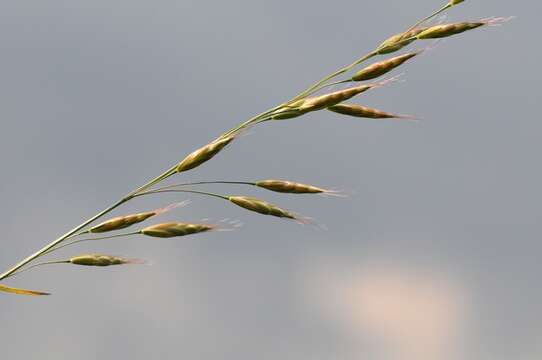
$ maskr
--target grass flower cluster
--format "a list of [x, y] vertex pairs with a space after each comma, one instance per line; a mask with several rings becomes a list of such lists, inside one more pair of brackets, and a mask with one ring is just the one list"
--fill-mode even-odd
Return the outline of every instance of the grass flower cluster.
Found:
[[[250, 181], [201, 181], [168, 185], [162, 184], [165, 180], [190, 170], [194, 170], [215, 158], [244, 131], [263, 122], [288, 121], [318, 111], [327, 110], [343, 116], [372, 119], [412, 119], [412, 117], [369, 107], [361, 104], [345, 103], [367, 91], [385, 86], [395, 81], [397, 77], [377, 80], [416, 58], [424, 49], [415, 50], [402, 54], [394, 54], [407, 47], [422, 41], [450, 37], [479, 28], [503, 23], [508, 18], [493, 18], [447, 24], [431, 25], [431, 20], [451, 8], [461, 4], [465, 0], [451, 0], [441, 8], [404, 31], [388, 38], [374, 49], [352, 63], [323, 78], [289, 100], [257, 115], [226, 132], [207, 144], [192, 152], [183, 159], [144, 185], [132, 191], [113, 204], [0, 274], [0, 281], [5, 281], [22, 272], [32, 269], [40, 269], [47, 265], [74, 265], [92, 267], [106, 267], [115, 265], [140, 264], [144, 261], [102, 254], [84, 254], [74, 255], [63, 260], [47, 259], [50, 254], [72, 247], [82, 242], [90, 242], [137, 236], [144, 238], [175, 238], [213, 231], [220, 228], [222, 224], [175, 222], [149, 224], [143, 227], [142, 223], [152, 221], [162, 213], [187, 205], [187, 202], [178, 203], [159, 209], [151, 210], [104, 219], [107, 215], [135, 198], [160, 194], [191, 194], [213, 197], [242, 208], [250, 212], [304, 223], [306, 219], [290, 211], [261, 199], [247, 196], [218, 194], [201, 188], [221, 184], [251, 187], [285, 194], [310, 196], [318, 194], [331, 194], [335, 192], [314, 185], [285, 180], [270, 179]], [[49, 293], [15, 288], [0, 283], [0, 292], [22, 295], [41, 296]], [[361, 65], [376, 57], [385, 56], [394, 53], [393, 57], [381, 59], [371, 64]], [[328, 91], [333, 86], [345, 87], [334, 91]]]

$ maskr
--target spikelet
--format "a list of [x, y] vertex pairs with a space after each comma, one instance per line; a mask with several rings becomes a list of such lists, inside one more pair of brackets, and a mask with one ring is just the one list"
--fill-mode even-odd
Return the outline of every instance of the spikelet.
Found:
[[133, 225], [144, 221], [151, 217], [164, 213], [178, 207], [187, 205], [189, 202], [184, 200], [183, 202], [172, 204], [164, 208], [157, 209], [152, 211], [134, 214], [123, 216], [116, 217], [106, 221], [93, 227], [88, 230], [89, 233], [102, 233], [107, 232], [114, 231], [126, 228]]
[[116, 217], [97, 225], [88, 230], [88, 232], [93, 233], [100, 233], [118, 230], [123, 229], [135, 224], [142, 222], [151, 217], [157, 214], [153, 211], [146, 212]]
[[378, 62], [366, 67], [358, 72], [353, 76], [352, 76], [351, 80], [356, 81], [364, 81], [373, 79], [381, 76], [391, 71], [401, 65], [407, 61], [420, 54], [423, 51], [419, 51], [413, 52], [398, 56], [385, 60]]
[[431, 39], [442, 38], [452, 36], [470, 30], [477, 28], [486, 24], [480, 21], [478, 22], [465, 22], [448, 24], [444, 24], [431, 27], [417, 35], [417, 39]]
[[145, 262], [137, 259], [128, 259], [114, 256], [99, 254], [83, 254], [69, 259], [70, 263], [75, 265], [90, 266], [98, 266], [102, 267], [115, 265], [132, 264], [140, 264]]
[[218, 139], [196, 150], [190, 154], [182, 161], [177, 165], [176, 171], [180, 173], [181, 172], [189, 170], [199, 166], [205, 162], [209, 160], [219, 153], [224, 147], [234, 140], [235, 136], [230, 136], [224, 138]]
[[388, 79], [378, 83], [361, 85], [337, 91], [319, 96], [303, 99], [301, 104], [297, 106], [300, 111], [307, 112], [320, 110], [340, 103], [366, 91], [378, 87], [383, 86], [390, 82], [396, 81], [397, 77]]
[[472, 30], [482, 26], [493, 26], [501, 24], [511, 19], [511, 18], [498, 17], [500, 18], [496, 18], [482, 19], [478, 21], [469, 22], [465, 22], [446, 24], [438, 25], [430, 27], [418, 34], [417, 37], [419, 39], [432, 39], [449, 37], [455, 35], [462, 33], [466, 31]]
[[10, 287], [0, 284], [0, 292], [3, 292], [21, 295], [37, 296], [50, 295], [50, 293], [43, 292], [39, 291], [29, 290], [17, 288]]
[[341, 90], [315, 97], [308, 98], [300, 105], [299, 110], [305, 112], [315, 111], [323, 109], [349, 99], [368, 90], [373, 87], [370, 85], [362, 85]]
[[248, 210], [256, 212], [264, 215], [268, 215], [296, 220], [300, 220], [297, 216], [287, 211], [265, 201], [256, 198], [244, 196], [230, 196], [228, 199], [233, 203]]
[[450, 6], [454, 6], [459, 4], [465, 1], [466, 0], [450, 0], [449, 5]]
[[339, 104], [328, 108], [328, 110], [345, 115], [364, 118], [377, 119], [389, 119], [393, 118], [402, 119], [415, 119], [412, 116], [395, 114], [386, 112], [376, 109], [354, 104]]
[[173, 222], [169, 223], [166, 223], [154, 225], [148, 227], [141, 230], [141, 234], [153, 237], [165, 238], [176, 237], [205, 232], [213, 230], [217, 227], [216, 225], [206, 224], [185, 223], [179, 222]]
[[259, 187], [269, 190], [282, 193], [301, 194], [313, 194], [322, 193], [326, 192], [326, 190], [310, 185], [295, 182], [280, 180], [264, 180], [254, 183]]
[[376, 49], [376, 53], [380, 55], [392, 53], [397, 51], [410, 44], [416, 40], [416, 36], [428, 28], [426, 27], [417, 27], [417, 28], [398, 34], [392, 36], [386, 40]]

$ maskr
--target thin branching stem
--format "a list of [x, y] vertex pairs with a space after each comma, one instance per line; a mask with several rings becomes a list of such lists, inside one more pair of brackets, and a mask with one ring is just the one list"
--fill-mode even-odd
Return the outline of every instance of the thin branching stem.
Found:
[[170, 185], [158, 188], [153, 191], [172, 189], [178, 187], [191, 186], [196, 185], [217, 184], [225, 184], [244, 185], [248, 185], [255, 186], [256, 184], [255, 182], [235, 181], [200, 181], [196, 182], [191, 182], [175, 184]]
[[56, 264], [61, 264], [70, 263], [70, 261], [68, 260], [58, 260], [54, 261], [49, 261], [35, 264], [28, 267], [24, 269], [21, 269], [11, 274], [11, 277], [15, 276], [19, 274], [40, 266]]
[[451, 2], [446, 5], [432, 14], [422, 19], [409, 28], [406, 32], [410, 31], [416, 28], [420, 25], [430, 20], [444, 12], [453, 7], [452, 3]]
[[230, 199], [226, 196], [214, 193], [209, 192], [192, 190], [182, 189], [168, 189], [162, 190], [158, 189], [156, 190], [152, 190], [143, 192], [136, 195], [136, 197], [155, 194], [162, 193], [190, 193], [219, 198], [226, 200]]
[[125, 237], [139, 234], [139, 230], [135, 232], [125, 233], [106, 236], [101, 237], [89, 238], [80, 239], [76, 240], [66, 243], [63, 244], [47, 251], [44, 255], [49, 254], [56, 251], [66, 247], [72, 245], [79, 243], [92, 241], [96, 241], [109, 239]]

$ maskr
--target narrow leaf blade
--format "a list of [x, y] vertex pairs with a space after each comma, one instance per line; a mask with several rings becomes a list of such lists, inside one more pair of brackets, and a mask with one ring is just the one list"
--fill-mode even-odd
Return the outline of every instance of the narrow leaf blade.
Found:
[[50, 295], [49, 293], [37, 291], [9, 287], [4, 285], [0, 284], [0, 291], [10, 293], [21, 295], [38, 296], [46, 295]]

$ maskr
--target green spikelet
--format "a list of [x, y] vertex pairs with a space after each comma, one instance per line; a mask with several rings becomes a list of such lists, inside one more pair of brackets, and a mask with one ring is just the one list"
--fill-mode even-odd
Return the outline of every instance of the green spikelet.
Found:
[[287, 211], [265, 201], [256, 198], [244, 196], [230, 196], [228, 199], [233, 203], [239, 206], [248, 210], [253, 211], [265, 215], [269, 215], [282, 218], [297, 219], [295, 215]]
[[254, 183], [259, 187], [272, 191], [283, 193], [300, 194], [314, 194], [327, 192], [325, 190], [314, 186], [295, 182], [290, 181], [278, 180], [263, 180]]
[[166, 223], [150, 226], [141, 230], [140, 232], [145, 235], [153, 237], [166, 238], [176, 237], [210, 231], [216, 228], [216, 225], [204, 224], [185, 223], [179, 222], [172, 222], [170, 223]]
[[390, 113], [380, 110], [359, 105], [353, 104], [339, 104], [328, 108], [328, 110], [345, 115], [356, 117], [364, 118], [377, 119], [389, 119], [393, 118], [404, 119], [413, 119], [413, 117], [406, 115], [402, 115]]
[[91, 233], [101, 233], [113, 231], [123, 229], [135, 224], [142, 222], [151, 217], [156, 215], [158, 213], [155, 211], [146, 212], [116, 217], [95, 226], [88, 230]]
[[211, 159], [215, 156], [226, 146], [234, 140], [234, 135], [229, 137], [223, 138], [212, 142], [204, 146], [188, 155], [184, 160], [180, 162], [176, 169], [177, 172], [183, 172], [197, 167]]
[[102, 267], [115, 265], [132, 264], [142, 263], [142, 260], [132, 259], [127, 259], [114, 256], [105, 255], [101, 254], [85, 254], [74, 257], [72, 257], [69, 261], [71, 264], [85, 266], [97, 266]]
[[445, 24], [433, 26], [425, 30], [417, 35], [417, 39], [433, 39], [449, 37], [455, 35], [471, 30], [475, 29], [488, 24], [484, 21], [478, 21], [476, 22], [463, 22], [459, 23]]
[[362, 81], [371, 80], [381, 76], [391, 71], [421, 53], [421, 51], [416, 51], [388, 59], [378, 62], [366, 67], [355, 74], [351, 79], [354, 81]]

